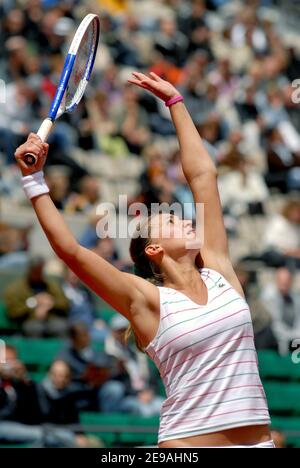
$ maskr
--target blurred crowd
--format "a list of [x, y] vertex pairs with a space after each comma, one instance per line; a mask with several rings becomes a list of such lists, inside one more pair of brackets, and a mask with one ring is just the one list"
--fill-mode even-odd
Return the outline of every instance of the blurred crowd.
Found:
[[79, 415], [83, 411], [109, 413], [119, 413], [150, 417], [158, 416], [164, 398], [158, 394], [157, 381], [145, 355], [138, 351], [134, 345], [125, 342], [124, 335], [128, 325], [127, 320], [121, 316], [116, 315], [104, 340], [104, 348], [100, 351], [93, 341], [87, 325], [78, 321], [69, 327], [68, 338], [52, 364], [47, 374], [39, 382], [33, 381], [25, 365], [19, 358], [16, 348], [6, 344], [6, 363], [0, 363], [0, 443], [29, 443], [36, 447], [82, 447], [101, 446], [101, 441], [87, 436], [81, 431]]
[[[103, 157], [118, 161], [120, 180], [125, 175], [127, 159], [136, 158], [142, 162], [142, 169], [136, 179], [138, 189], [128, 202], [158, 203], [191, 203], [192, 197], [181, 169], [174, 129], [165, 106], [156, 99], [128, 85], [127, 80], [133, 70], [153, 71], [179, 88], [196, 125], [219, 172], [219, 186], [228, 234], [232, 241], [239, 240], [239, 221], [250, 218], [250, 229], [255, 231], [258, 219], [264, 223], [259, 236], [253, 231], [255, 249], [238, 259], [236, 269], [252, 310], [257, 349], [274, 349], [287, 354], [294, 339], [300, 337], [300, 291], [296, 281], [300, 263], [300, 113], [293, 81], [300, 78], [300, 53], [299, 32], [292, 33], [281, 19], [290, 12], [281, 10], [283, 2], [268, 0], [85, 0], [2, 0], [0, 7], [0, 79], [5, 82], [5, 96], [0, 95], [0, 197], [16, 206], [25, 207], [27, 203], [20, 187], [19, 173], [13, 158], [15, 149], [46, 116], [58, 82], [68, 44], [76, 26], [87, 12], [99, 13], [101, 20], [101, 43], [91, 83], [77, 111], [60, 119], [49, 140], [50, 152], [45, 172], [51, 196], [56, 206], [66, 214], [86, 216], [86, 228], [79, 241], [123, 270], [130, 271], [131, 266], [118, 252], [112, 239], [98, 240], [95, 230], [95, 208], [103, 199], [102, 182], [89, 163], [97, 153], [99, 166]], [[26, 267], [24, 275], [7, 285], [2, 294], [7, 316], [19, 333], [30, 338], [53, 337], [65, 338], [66, 346], [53, 364], [46, 379], [38, 384], [31, 382], [14, 348], [8, 349], [9, 361], [0, 371], [0, 439], [18, 432], [20, 441], [28, 436], [27, 424], [31, 427], [30, 440], [40, 445], [46, 436], [39, 428], [41, 423], [76, 424], [80, 410], [117, 411], [143, 415], [158, 414], [162, 400], [157, 391], [157, 382], [143, 356], [133, 344], [125, 345], [124, 333], [128, 325], [117, 315], [109, 325], [97, 316], [94, 298], [73, 273], [65, 268], [59, 281], [45, 276], [45, 260], [31, 255], [29, 244], [30, 228], [22, 228], [0, 221], [0, 272]], [[89, 443], [82, 434], [53, 428], [48, 433], [49, 444], [85, 445]], [[257, 266], [274, 271], [274, 279], [262, 287], [258, 280]], [[24, 414], [25, 402], [34, 401], [34, 411]], [[275, 196], [281, 204], [270, 213], [269, 207]], [[93, 343], [104, 343], [104, 352], [96, 352]], [[193, 209], [187, 208], [186, 216], [194, 217]]]

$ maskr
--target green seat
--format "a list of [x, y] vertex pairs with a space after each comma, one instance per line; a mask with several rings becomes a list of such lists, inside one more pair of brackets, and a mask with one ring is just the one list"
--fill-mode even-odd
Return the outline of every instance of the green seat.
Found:
[[50, 366], [60, 350], [62, 349], [64, 341], [60, 339], [52, 338], [43, 339], [29, 338], [13, 338], [8, 337], [4, 340], [9, 344], [16, 347], [20, 360], [24, 362], [25, 365], [32, 368], [36, 368], [40, 370], [46, 370]]
[[7, 448], [32, 448], [32, 444], [27, 443], [24, 443], [20, 444], [10, 444], [4, 445], [6, 444], [0, 444], [0, 449]]
[[94, 298], [96, 306], [96, 313], [97, 317], [103, 320], [108, 324], [109, 324], [111, 320], [118, 312], [97, 295], [94, 294]]
[[[81, 424], [85, 425], [96, 426], [115, 426], [117, 427], [130, 425], [130, 420], [127, 415], [116, 413], [111, 414], [105, 413], [106, 414], [87, 412], [81, 412], [80, 415], [80, 420]], [[105, 444], [107, 446], [111, 446], [117, 443], [119, 436], [118, 432], [114, 432], [102, 431], [95, 428], [90, 430], [86, 431], [88, 434], [95, 435], [99, 436]]]
[[35, 365], [44, 368], [48, 368], [52, 363], [56, 357], [58, 353], [62, 348], [63, 344], [62, 340], [52, 338], [50, 339], [30, 339], [28, 342], [28, 339], [24, 340], [21, 347], [20, 352], [20, 357], [23, 362], [28, 365]]
[[38, 383], [42, 381], [46, 376], [47, 375], [46, 372], [32, 372], [34, 371], [30, 372], [30, 377], [34, 382]]
[[91, 347], [92, 345], [93, 350], [98, 353], [104, 352], [104, 349], [105, 345], [104, 341], [93, 341]]
[[[120, 434], [120, 441], [122, 444], [133, 445], [152, 445], [157, 444], [157, 437], [159, 422], [159, 416], [149, 417], [141, 417], [130, 415], [130, 426], [138, 427], [141, 429], [137, 432], [127, 432], [125, 431]], [[143, 431], [143, 427], [153, 428], [153, 432], [147, 432]]]
[[[130, 445], [142, 444], [141, 445], [157, 444], [157, 433], [159, 418], [157, 417], [153, 417], [147, 418], [119, 413], [108, 414], [82, 412], [80, 415], [80, 421], [82, 425], [116, 426], [118, 429], [125, 428], [119, 432], [108, 432], [95, 429], [89, 430], [88, 433], [100, 436], [105, 443], [111, 445], [120, 443]], [[137, 432], [127, 432], [126, 428], [135, 426], [141, 429]], [[143, 427], [154, 427], [155, 429], [153, 433], [143, 432]]]
[[269, 407], [271, 413], [281, 413], [300, 414], [300, 383], [280, 382], [265, 382], [264, 385]]
[[120, 426], [129, 425], [131, 421], [130, 416], [125, 414], [119, 413], [111, 413], [85, 412], [81, 412], [80, 415], [80, 421], [82, 424], [93, 425], [103, 425]]
[[[272, 419], [272, 428], [279, 430], [286, 433], [286, 438], [288, 446], [297, 447], [295, 448], [300, 448], [300, 417], [293, 418], [289, 417], [285, 417], [273, 416]], [[291, 434], [293, 432], [298, 433], [298, 435]]]
[[300, 380], [300, 366], [295, 364], [292, 360], [290, 355], [285, 356], [281, 356], [274, 351], [269, 351], [260, 351], [258, 354], [259, 366], [260, 374], [263, 379], [286, 380]]
[[0, 302], [0, 331], [14, 331], [19, 329], [19, 326], [8, 318], [6, 312], [6, 307], [4, 303], [2, 302]]
[[102, 308], [97, 310], [96, 314], [98, 318], [102, 319], [105, 323], [109, 325], [112, 319], [117, 313], [117, 312], [112, 309], [106, 308]]

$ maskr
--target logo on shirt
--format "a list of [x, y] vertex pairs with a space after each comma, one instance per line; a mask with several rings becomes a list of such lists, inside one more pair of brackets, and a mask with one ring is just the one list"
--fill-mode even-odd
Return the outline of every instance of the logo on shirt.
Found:
[[222, 288], [226, 285], [223, 283], [219, 283], [218, 286], [220, 288]]

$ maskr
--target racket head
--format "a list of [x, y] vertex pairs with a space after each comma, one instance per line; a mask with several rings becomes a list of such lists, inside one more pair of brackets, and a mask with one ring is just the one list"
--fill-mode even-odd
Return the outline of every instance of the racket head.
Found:
[[60, 117], [64, 112], [72, 112], [77, 106], [82, 98], [89, 81], [94, 65], [100, 37], [100, 21], [98, 16], [93, 14], [88, 14], [82, 21], [77, 30], [72, 42], [67, 56], [65, 62], [59, 85], [49, 113], [48, 117], [53, 121]]

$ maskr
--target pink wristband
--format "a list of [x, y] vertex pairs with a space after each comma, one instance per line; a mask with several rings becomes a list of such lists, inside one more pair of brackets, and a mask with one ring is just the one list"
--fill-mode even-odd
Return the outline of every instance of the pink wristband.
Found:
[[175, 104], [179, 102], [183, 102], [184, 100], [183, 96], [179, 95], [180, 96], [177, 96], [165, 102], [166, 107], [170, 107]]

